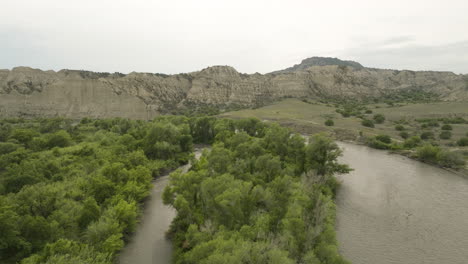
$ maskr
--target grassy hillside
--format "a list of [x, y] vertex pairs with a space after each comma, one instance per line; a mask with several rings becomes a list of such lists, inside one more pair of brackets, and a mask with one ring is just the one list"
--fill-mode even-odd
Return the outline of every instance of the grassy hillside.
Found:
[[[365, 138], [371, 138], [377, 135], [389, 135], [393, 142], [403, 143], [406, 137], [422, 137], [421, 144], [432, 144], [458, 152], [468, 160], [468, 148], [459, 144], [460, 140], [468, 138], [468, 102], [443, 102], [398, 104], [394, 105], [382, 104], [352, 105], [354, 106], [306, 101], [289, 99], [256, 109], [249, 109], [225, 113], [221, 116], [235, 118], [256, 117], [265, 121], [277, 121], [303, 133], [309, 133], [326, 132], [338, 139], [345, 140], [361, 140]], [[379, 114], [383, 115], [385, 119], [382, 123], [375, 122], [374, 117]], [[367, 127], [362, 124], [363, 120], [372, 120], [374, 127]], [[333, 126], [325, 126], [326, 120], [332, 120]], [[343, 109], [347, 109], [349, 115], [340, 113]], [[448, 138], [440, 135], [444, 133]], [[443, 126], [448, 125], [449, 130]], [[428, 135], [427, 140], [423, 134]]]

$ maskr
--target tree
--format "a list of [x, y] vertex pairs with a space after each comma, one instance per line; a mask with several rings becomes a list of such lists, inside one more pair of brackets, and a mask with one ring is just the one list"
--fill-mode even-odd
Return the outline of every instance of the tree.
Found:
[[350, 171], [350, 168], [346, 165], [338, 163], [338, 157], [341, 156], [342, 152], [336, 144], [332, 140], [321, 135], [317, 135], [310, 139], [311, 142], [306, 146], [305, 167], [304, 165], [306, 171], [311, 170], [315, 170], [318, 175], [330, 175], [334, 173], [346, 173]]
[[70, 135], [65, 131], [64, 130], [60, 130], [60, 131], [54, 133], [49, 136], [48, 135], [46, 146], [50, 149], [54, 147], [59, 147], [61, 148], [69, 146], [72, 144], [72, 140]]

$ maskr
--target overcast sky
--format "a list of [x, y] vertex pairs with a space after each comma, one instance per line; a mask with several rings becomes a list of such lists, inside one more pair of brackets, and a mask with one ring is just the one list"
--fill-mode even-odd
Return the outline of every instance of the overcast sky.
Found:
[[420, 70], [444, 70], [459, 73], [468, 73], [468, 0], [397, 0], [387, 1], [365, 0], [287, 0], [283, 1], [265, 0], [186, 0], [73, 0], [2, 0], [0, 7], [0, 68], [11, 68], [17, 66], [29, 66], [46, 70], [73, 69], [127, 73], [132, 71], [147, 72], [175, 73], [196, 71], [211, 65], [231, 65], [241, 72], [251, 73], [256, 72], [264, 73], [289, 67], [305, 58], [313, 56], [328, 56], [354, 60], [369, 67]]

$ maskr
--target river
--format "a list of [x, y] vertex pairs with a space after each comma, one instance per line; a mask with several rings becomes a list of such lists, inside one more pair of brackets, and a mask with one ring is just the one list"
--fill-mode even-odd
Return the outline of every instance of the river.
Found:
[[[354, 264], [394, 264], [398, 263], [413, 264], [468, 264], [468, 180], [444, 170], [400, 156], [362, 146], [345, 143], [338, 143], [345, 150], [341, 161], [356, 169], [348, 175], [338, 176], [343, 183], [337, 194], [337, 236], [340, 246], [340, 252]], [[142, 218], [134, 235], [119, 257], [119, 264], [171, 264], [172, 248], [171, 242], [165, 239], [165, 234], [175, 214], [175, 210], [162, 204], [161, 194], [168, 181], [168, 174], [156, 179], [151, 195], [146, 203]], [[190, 164], [180, 167], [185, 171], [189, 170]], [[196, 150], [196, 157], [201, 156], [201, 150]]]
[[[156, 179], [153, 183], [154, 186], [148, 199], [145, 203], [143, 213], [135, 233], [129, 242], [124, 248], [120, 254], [118, 263], [123, 264], [167, 264], [171, 263], [172, 253], [172, 244], [170, 240], [166, 239], [165, 234], [176, 214], [175, 210], [171, 207], [164, 205], [162, 201], [162, 193], [169, 180], [169, 175], [167, 174]], [[202, 148], [195, 148], [195, 156], [197, 159], [202, 155]], [[187, 172], [190, 168], [192, 164], [189, 164], [179, 167], [183, 172]]]
[[347, 175], [339, 176], [343, 183], [337, 194], [337, 235], [342, 255], [355, 264], [393, 264], [397, 263], [416, 264], [464, 264], [468, 263], [468, 179], [459, 176], [444, 170], [400, 156], [362, 146], [345, 143], [338, 143], [344, 150], [344, 155], [340, 160], [356, 170]]

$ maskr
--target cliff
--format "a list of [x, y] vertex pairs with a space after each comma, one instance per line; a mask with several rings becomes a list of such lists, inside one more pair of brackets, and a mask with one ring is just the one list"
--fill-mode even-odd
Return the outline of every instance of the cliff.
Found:
[[437, 94], [441, 100], [452, 101], [468, 101], [468, 76], [446, 72], [382, 70], [365, 68], [354, 62], [336, 63], [337, 59], [319, 60], [310, 58], [305, 60], [300, 64], [282, 71], [266, 74], [243, 74], [228, 66], [213, 66], [194, 73], [170, 75], [145, 73], [115, 74], [83, 71], [63, 70], [56, 72], [20, 67], [9, 70], [0, 70], [0, 116], [21, 116], [29, 117], [38, 116], [63, 116], [72, 118], [91, 117], [121, 117], [139, 119], [148, 119], [171, 109], [183, 108], [187, 106], [200, 104], [219, 105], [240, 105], [247, 106], [262, 105], [285, 97], [306, 98], [353, 98], [357, 100], [371, 97], [379, 97], [397, 91], [414, 89]]

